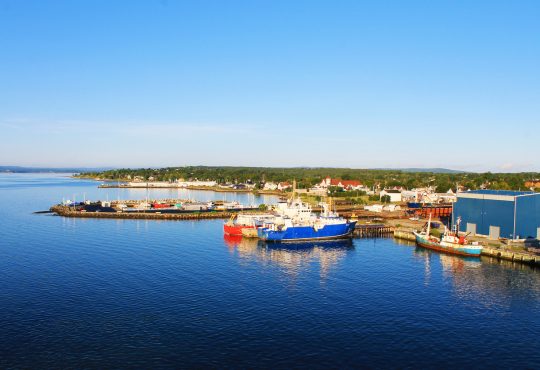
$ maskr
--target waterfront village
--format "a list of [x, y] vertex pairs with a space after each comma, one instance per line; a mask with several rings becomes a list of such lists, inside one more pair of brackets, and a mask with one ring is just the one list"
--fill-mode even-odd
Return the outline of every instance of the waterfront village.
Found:
[[[285, 242], [288, 237], [292, 240], [331, 239], [343, 236], [385, 236], [389, 234], [432, 249], [464, 255], [478, 254], [535, 264], [540, 262], [540, 193], [533, 191], [540, 185], [540, 181], [527, 181], [524, 186], [530, 188], [524, 191], [492, 190], [483, 185], [477, 190], [455, 184], [454, 188], [445, 189], [429, 186], [409, 189], [398, 185], [387, 187], [378, 184], [368, 187], [359, 180], [326, 177], [309, 188], [297, 188], [295, 180], [277, 182], [267, 181], [219, 182], [215, 180], [181, 179], [158, 181], [154, 177], [128, 176], [126, 181], [104, 181], [99, 188], [171, 188], [228, 192], [255, 193], [261, 195], [277, 195], [280, 200], [277, 205], [255, 204], [242, 204], [236, 201], [220, 201], [202, 202], [191, 199], [152, 199], [148, 196], [143, 200], [89, 201], [76, 202], [64, 199], [62, 203], [52, 207], [51, 211], [65, 217], [87, 217], [184, 220], [193, 219], [231, 218], [224, 226], [225, 234]], [[320, 233], [337, 227], [341, 223], [347, 228], [328, 235]], [[294, 230], [297, 234], [301, 228], [309, 228], [302, 231], [301, 236], [286, 236]], [[308, 235], [302, 233], [309, 229]]]
[[[309, 196], [322, 197], [332, 195], [340, 197], [357, 198], [364, 195], [371, 196], [371, 201], [380, 199], [386, 203], [416, 202], [433, 203], [449, 203], [456, 200], [455, 191], [449, 189], [444, 193], [436, 192], [436, 188], [430, 186], [408, 190], [401, 186], [396, 186], [389, 188], [381, 188], [380, 184], [371, 188], [356, 180], [347, 180], [336, 178], [327, 177], [313, 187], [305, 189], [296, 188], [294, 193]], [[292, 181], [255, 183], [249, 180], [242, 183], [225, 183], [221, 184], [214, 180], [190, 180], [178, 179], [171, 181], [156, 181], [151, 176], [146, 180], [136, 175], [132, 181], [113, 183], [104, 183], [99, 186], [104, 187], [137, 188], [180, 188], [222, 191], [234, 191], [257, 192], [265, 194], [279, 194], [292, 191], [293, 187]], [[460, 186], [460, 191], [468, 190]], [[376, 206], [373, 210], [379, 210]]]

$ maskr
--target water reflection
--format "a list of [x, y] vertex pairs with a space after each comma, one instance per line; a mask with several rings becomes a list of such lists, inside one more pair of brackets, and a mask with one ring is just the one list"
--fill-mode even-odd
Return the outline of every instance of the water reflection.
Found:
[[400, 245], [412, 246], [416, 246], [416, 243], [413, 241], [406, 240], [404, 239], [394, 238], [392, 239], [395, 244]]
[[340, 261], [346, 256], [347, 252], [354, 248], [352, 240], [348, 239], [342, 240], [319, 242], [285, 243], [269, 243], [256, 239], [225, 235], [223, 239], [231, 251], [237, 253], [239, 257], [251, 261], [255, 261], [263, 265], [269, 265], [276, 266], [283, 270], [286, 274], [292, 277], [296, 277], [303, 271], [308, 271], [316, 262], [319, 266], [319, 271], [321, 279], [326, 278], [331, 271], [336, 268]]
[[464, 300], [472, 300], [482, 303], [485, 308], [502, 307], [509, 307], [511, 303], [511, 298], [520, 296], [530, 299], [540, 300], [540, 270], [535, 267], [523, 264], [499, 260], [495, 258], [485, 257], [478, 258], [457, 256], [430, 251], [422, 248], [416, 247], [414, 251], [414, 256], [423, 261], [424, 265], [426, 282], [428, 285], [434, 270], [440, 266], [443, 278], [451, 282], [455, 295]]

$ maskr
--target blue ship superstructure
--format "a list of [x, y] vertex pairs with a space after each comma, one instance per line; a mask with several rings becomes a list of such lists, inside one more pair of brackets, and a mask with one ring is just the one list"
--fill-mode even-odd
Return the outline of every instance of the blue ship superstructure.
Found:
[[[276, 217], [274, 222], [265, 224], [257, 230], [258, 237], [263, 240], [274, 242], [288, 242], [312, 240], [330, 240], [351, 237], [355, 228], [356, 221], [349, 221], [341, 217], [334, 213], [328, 211], [328, 206], [324, 204], [324, 212], [321, 216], [317, 216], [311, 212], [305, 212], [306, 207], [298, 200], [290, 203], [291, 209], [289, 209], [280, 216]], [[302, 211], [295, 217], [295, 209]]]

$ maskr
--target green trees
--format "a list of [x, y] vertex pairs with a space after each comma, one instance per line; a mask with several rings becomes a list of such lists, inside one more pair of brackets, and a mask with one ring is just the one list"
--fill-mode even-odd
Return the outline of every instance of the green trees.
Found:
[[[275, 168], [253, 167], [186, 166], [155, 169], [150, 168], [128, 169], [116, 169], [98, 173], [85, 173], [80, 176], [98, 177], [105, 179], [124, 181], [140, 176], [144, 180], [148, 180], [151, 176], [156, 181], [173, 181], [177, 179], [184, 179], [215, 180], [221, 183], [241, 183], [250, 180], [255, 184], [263, 181], [270, 182], [297, 181], [299, 188], [308, 188], [319, 183], [326, 177], [359, 180], [366, 186], [371, 187], [378, 184], [382, 187], [387, 186], [403, 186], [409, 189], [430, 186], [436, 186], [437, 192], [445, 192], [451, 188], [455, 191], [456, 183], [469, 188], [475, 189], [485, 186], [490, 189], [500, 189], [525, 190], [524, 182], [531, 179], [540, 178], [540, 173], [447, 173], [411, 172], [392, 170], [351, 169], [341, 168]], [[337, 189], [332, 189], [336, 195], [342, 192]]]
[[339, 196], [341, 195], [339, 194], [344, 192], [344, 189], [338, 186], [332, 186], [328, 187], [328, 192], [330, 196]]

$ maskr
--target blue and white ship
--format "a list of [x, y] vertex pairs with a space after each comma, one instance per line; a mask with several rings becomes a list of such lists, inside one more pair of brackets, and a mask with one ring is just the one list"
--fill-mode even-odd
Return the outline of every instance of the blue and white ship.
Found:
[[258, 237], [263, 240], [271, 242], [290, 242], [316, 240], [331, 240], [352, 237], [356, 222], [345, 219], [337, 214], [328, 210], [328, 205], [323, 204], [324, 210], [323, 214], [318, 216], [311, 212], [311, 208], [298, 199], [288, 203], [288, 206], [282, 209], [281, 216], [276, 217], [273, 222], [265, 224], [257, 230]]

